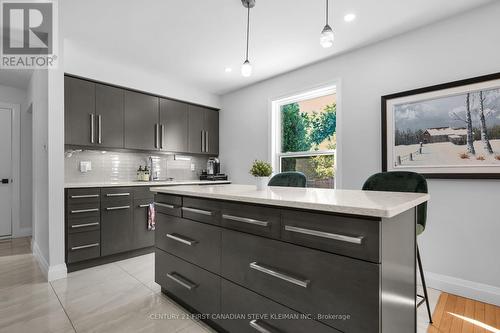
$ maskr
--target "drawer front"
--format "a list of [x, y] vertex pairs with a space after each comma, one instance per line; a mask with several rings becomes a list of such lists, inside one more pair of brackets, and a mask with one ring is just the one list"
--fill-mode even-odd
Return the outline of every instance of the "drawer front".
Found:
[[220, 216], [220, 201], [214, 201], [210, 200], [185, 197], [183, 199], [182, 213], [182, 217], [200, 222], [218, 225], [220, 224], [219, 214]]
[[157, 212], [169, 215], [181, 217], [182, 198], [181, 197], [163, 194], [155, 194], [154, 198], [155, 204], [155, 208]]
[[70, 219], [97, 218], [98, 218], [100, 214], [100, 202], [84, 202], [82, 203], [74, 203], [68, 204], [67, 211], [67, 218]]
[[66, 198], [69, 205], [74, 204], [89, 203], [98, 204], [100, 201], [100, 188], [79, 188], [77, 189], [67, 189], [67, 196]]
[[89, 232], [85, 232], [70, 234], [68, 235], [67, 254], [67, 262], [72, 263], [99, 257], [100, 255], [100, 231], [91, 231]]
[[100, 216], [99, 215], [95, 216], [79, 218], [77, 217], [67, 219], [67, 228], [69, 234], [73, 233], [84, 232], [89, 231], [100, 230]]
[[152, 246], [154, 246], [155, 238], [155, 230], [148, 230], [148, 219], [149, 205], [153, 203], [153, 198], [148, 199], [134, 200], [134, 204], [133, 229], [133, 247], [136, 249]]
[[201, 313], [212, 314], [216, 314], [220, 312], [220, 278], [213, 274], [183, 260], [169, 254], [159, 249], [156, 249], [155, 256], [155, 281], [166, 291]]
[[294, 211], [282, 211], [282, 218], [281, 239], [285, 241], [294, 243], [329, 252], [348, 256], [378, 263], [380, 262], [379, 251], [379, 234], [380, 222], [372, 220], [339, 216], [333, 215]]
[[133, 190], [135, 189], [128, 187], [114, 187], [110, 188], [102, 188], [101, 190], [101, 194], [102, 202], [114, 201], [131, 200], [132, 200], [133, 196]]
[[132, 249], [133, 217], [133, 209], [131, 201], [126, 199], [122, 201], [110, 201], [103, 204], [101, 216], [101, 252], [103, 256], [127, 251]]
[[151, 199], [151, 201], [154, 197], [154, 193], [150, 191], [150, 187], [148, 186], [138, 186], [133, 189], [133, 193], [134, 199]]
[[247, 317], [243, 319], [222, 320], [216, 322], [229, 332], [248, 333], [255, 333], [259, 332], [259, 328], [263, 328], [262, 332], [304, 333], [304, 332], [327, 333], [341, 332], [304, 316], [290, 309], [272, 301], [249, 290], [222, 279], [221, 290], [221, 313], [227, 316], [232, 314], [237, 315], [243, 314]]
[[225, 203], [221, 203], [221, 224], [223, 227], [254, 234], [274, 238], [280, 238], [280, 210], [271, 208], [254, 206], [250, 205], [224, 202]]
[[155, 244], [159, 248], [163, 250], [215, 273], [220, 273], [220, 250], [221, 232], [220, 228], [213, 226], [177, 217], [161, 214], [157, 214], [156, 219]]
[[379, 265], [273, 240], [223, 229], [222, 241], [221, 273], [223, 277], [248, 288], [279, 303], [302, 313], [340, 315], [350, 315], [350, 320], [340, 320], [333, 318], [321, 318], [322, 322], [341, 331], [350, 332], [377, 332], [379, 327]]

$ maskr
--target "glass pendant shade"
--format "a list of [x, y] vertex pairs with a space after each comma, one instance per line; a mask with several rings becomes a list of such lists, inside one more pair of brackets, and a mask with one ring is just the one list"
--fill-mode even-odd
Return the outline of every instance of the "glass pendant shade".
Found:
[[327, 24], [322, 31], [320, 37], [320, 43], [323, 48], [328, 48], [333, 46], [334, 38], [334, 34], [332, 28]]
[[249, 61], [247, 59], [243, 64], [241, 68], [241, 72], [242, 76], [247, 77], [251, 76], [252, 72], [252, 67]]

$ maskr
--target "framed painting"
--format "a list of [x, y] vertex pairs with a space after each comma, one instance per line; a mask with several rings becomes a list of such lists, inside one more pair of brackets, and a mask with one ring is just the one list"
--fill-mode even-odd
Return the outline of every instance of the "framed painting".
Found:
[[500, 179], [500, 73], [494, 74], [433, 86], [389, 95], [382, 97], [382, 171], [402, 170], [417, 172], [428, 178], [453, 178]]

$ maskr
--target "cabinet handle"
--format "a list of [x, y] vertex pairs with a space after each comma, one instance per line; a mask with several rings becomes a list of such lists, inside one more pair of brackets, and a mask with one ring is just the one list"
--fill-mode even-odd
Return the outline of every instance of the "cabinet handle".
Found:
[[87, 213], [90, 212], [97, 212], [100, 210], [97, 208], [93, 208], [91, 209], [74, 210], [71, 210], [71, 214]]
[[94, 122], [95, 124], [94, 118], [94, 114], [91, 113], [90, 116], [90, 142], [93, 144], [95, 141], [95, 133]]
[[270, 223], [266, 221], [262, 221], [254, 219], [236, 216], [232, 215], [224, 214], [222, 216], [223, 219], [226, 219], [241, 222], [255, 225], [267, 227], [269, 224]]
[[99, 246], [99, 243], [95, 243], [93, 244], [85, 245], [73, 247], [72, 246], [71, 251], [79, 250], [88, 248], [97, 247]]
[[131, 207], [129, 206], [119, 206], [115, 207], [109, 207], [105, 209], [108, 211], [121, 210], [128, 209]]
[[202, 129], [201, 134], [201, 152], [204, 152], [205, 150], [204, 151], [205, 147], [205, 139], [204, 132]]
[[140, 208], [147, 208], [151, 205], [149, 204], [142, 204], [137, 206]]
[[164, 126], [162, 123], [160, 126], [160, 148], [163, 149], [164, 147]]
[[182, 207], [182, 210], [185, 211], [200, 214], [210, 216], [211, 216], [214, 214], [210, 211], [209, 211], [198, 209], [186, 207]]
[[166, 234], [166, 237], [176, 241], [187, 245], [192, 246], [197, 243], [197, 241], [188, 239], [183, 237], [179, 235], [174, 233], [175, 234]]
[[[280, 332], [270, 327], [270, 325], [265, 324], [263, 321], [259, 320], [253, 320], [249, 322], [249, 325], [253, 328], [258, 332], [263, 333], [277, 333]], [[265, 328], [263, 325], [263, 324], [266, 326]]]
[[249, 266], [250, 268], [261, 272], [266, 274], [277, 278], [305, 288], [307, 288], [310, 282], [310, 280], [303, 280], [280, 272], [270, 267], [258, 264], [257, 262], [252, 262]]
[[94, 223], [89, 223], [73, 225], [72, 224], [71, 228], [81, 228], [90, 226], [94, 226], [99, 225], [99, 222], [92, 222]]
[[158, 124], [155, 124], [154, 129], [154, 139], [155, 143], [154, 144], [155, 148], [159, 148], [158, 145], [158, 134], [159, 136], [158, 132], [159, 132], [158, 128]]
[[90, 195], [71, 195], [70, 198], [73, 199], [90, 198], [97, 198], [100, 196], [97, 194], [94, 194]]
[[209, 132], [207, 131], [205, 131], [205, 137], [206, 135], [205, 144], [205, 152], [209, 152]]
[[115, 197], [128, 196], [131, 194], [129, 193], [110, 193], [105, 195], [108, 197]]
[[193, 283], [187, 279], [181, 276], [181, 275], [174, 272], [170, 273], [167, 273], [167, 277], [178, 284], [185, 288], [189, 290], [192, 290], [196, 288], [197, 286], [197, 284]]
[[321, 231], [302, 228], [285, 225], [285, 230], [288, 231], [303, 234], [310, 235], [318, 237], [331, 239], [351, 243], [358, 244], [362, 243], [364, 237], [362, 236], [355, 237], [338, 234], [330, 233]]
[[173, 205], [168, 204], [160, 203], [155, 202], [154, 205], [157, 206], [166, 208], [173, 209], [176, 207]]
[[98, 144], [102, 144], [102, 119], [101, 115], [98, 115], [97, 118], [98, 136]]

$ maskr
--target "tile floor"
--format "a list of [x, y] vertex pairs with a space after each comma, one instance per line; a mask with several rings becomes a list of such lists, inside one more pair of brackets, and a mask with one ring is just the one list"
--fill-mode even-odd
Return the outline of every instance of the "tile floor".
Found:
[[[47, 283], [30, 251], [30, 239], [25, 238], [0, 242], [0, 332], [48, 332], [52, 333], [65, 332], [129, 332], [196, 333], [215, 332], [202, 323], [182, 318], [185, 311], [161, 293], [160, 288], [154, 281], [154, 254], [150, 254], [88, 269], [70, 273], [67, 278]], [[423, 305], [418, 312], [418, 333], [427, 331], [427, 316]], [[437, 302], [440, 292], [431, 290], [430, 297], [433, 308]]]

